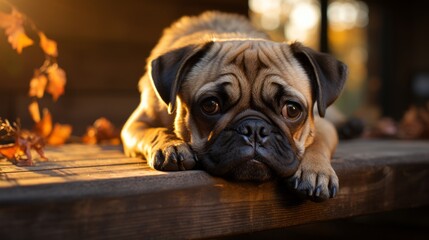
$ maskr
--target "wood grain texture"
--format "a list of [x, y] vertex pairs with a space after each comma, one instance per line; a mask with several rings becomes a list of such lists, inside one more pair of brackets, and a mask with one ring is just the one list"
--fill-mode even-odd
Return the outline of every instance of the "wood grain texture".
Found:
[[19, 168], [4, 160], [0, 160], [0, 239], [40, 239], [49, 237], [55, 239], [163, 239], [204, 238], [284, 227], [318, 221], [342, 218], [389, 210], [427, 205], [429, 201], [429, 142], [375, 141], [347, 141], [339, 145], [332, 163], [340, 178], [340, 190], [337, 197], [322, 203], [315, 203], [299, 199], [290, 192], [280, 180], [262, 183], [238, 183], [212, 177], [202, 171], [194, 171], [165, 173], [151, 170], [139, 159], [124, 157], [119, 147], [110, 147], [71, 145], [48, 149], [47, 154], [51, 161], [38, 163], [35, 167]]

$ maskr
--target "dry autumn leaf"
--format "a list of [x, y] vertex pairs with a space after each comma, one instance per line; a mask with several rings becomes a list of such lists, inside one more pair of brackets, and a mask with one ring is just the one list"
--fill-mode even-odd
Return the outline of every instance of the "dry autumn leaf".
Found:
[[33, 44], [33, 40], [32, 40], [27, 36], [23, 30], [18, 30], [20, 31], [15, 31], [9, 35], [8, 40], [11, 44], [13, 49], [15, 49], [19, 54], [22, 53], [23, 48], [30, 46]]
[[57, 64], [54, 64], [47, 70], [49, 82], [46, 91], [52, 95], [54, 101], [55, 101], [64, 93], [64, 89], [66, 82], [66, 75], [64, 70], [60, 68]]
[[425, 108], [424, 106], [411, 106], [405, 113], [400, 122], [399, 125], [398, 137], [402, 139], [423, 139], [429, 137], [429, 108]]
[[52, 123], [52, 118], [50, 113], [48, 109], [44, 108], [46, 109], [43, 109], [43, 115], [42, 119], [35, 124], [35, 132], [45, 138], [47, 138], [50, 134], [51, 133], [53, 128]]
[[83, 143], [92, 145], [97, 144], [97, 130], [92, 126], [90, 127], [88, 127], [86, 132], [84, 136], [82, 137], [82, 141]]
[[15, 143], [10, 143], [12, 144], [0, 145], [0, 155], [6, 157], [8, 159], [13, 159], [16, 155], [18, 148]]
[[28, 109], [30, 114], [30, 115], [35, 123], [37, 123], [41, 121], [40, 112], [38, 102], [34, 101], [29, 105]]
[[62, 124], [56, 123], [52, 131], [47, 140], [47, 143], [50, 145], [61, 145], [65, 143], [70, 136], [72, 132], [72, 128], [71, 126], [66, 124]]
[[39, 74], [41, 73], [38, 71], [36, 71], [33, 77], [30, 82], [29, 96], [32, 97], [42, 98], [44, 94], [48, 81], [47, 77], [43, 74]]
[[52, 40], [47, 38], [45, 34], [42, 32], [38, 32], [38, 33], [40, 40], [40, 46], [44, 52], [46, 54], [53, 57], [58, 57], [57, 44], [56, 42]]
[[0, 27], [4, 29], [5, 33], [8, 37], [8, 40], [12, 47], [14, 49], [20, 54], [24, 48], [30, 46], [35, 42], [26, 35], [25, 30], [23, 25], [24, 19], [23, 15], [13, 8], [10, 14], [0, 12]]
[[70, 125], [64, 124], [55, 123], [54, 127], [52, 121], [52, 116], [47, 108], [43, 109], [43, 116], [41, 120], [35, 124], [35, 132], [39, 135], [46, 139], [47, 144], [52, 145], [60, 145], [65, 143], [69, 138], [72, 132], [72, 128]]
[[103, 117], [96, 120], [93, 125], [96, 128], [99, 139], [109, 139], [117, 136], [117, 131], [112, 123], [107, 119]]
[[82, 137], [82, 142], [86, 144], [87, 144], [107, 143], [117, 145], [115, 144], [120, 144], [120, 141], [119, 130], [115, 128], [115, 126], [107, 119], [102, 117], [102, 118], [97, 119], [92, 126], [88, 127], [87, 130], [86, 134]]

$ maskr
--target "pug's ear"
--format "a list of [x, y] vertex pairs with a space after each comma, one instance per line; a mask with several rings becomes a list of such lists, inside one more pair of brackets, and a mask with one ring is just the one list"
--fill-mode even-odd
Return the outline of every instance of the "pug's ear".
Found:
[[307, 47], [304, 47], [300, 42], [296, 42], [290, 45], [292, 51], [295, 57], [300, 63], [302, 65], [312, 81], [313, 91], [313, 95], [317, 101], [317, 105], [320, 117], [324, 117], [327, 107], [335, 101], [341, 93], [348, 75], [348, 69], [346, 65], [328, 54], [315, 51]]
[[211, 46], [212, 42], [197, 44], [193, 44], [170, 51], [163, 54], [151, 61], [150, 75], [156, 90], [161, 98], [168, 106], [168, 111], [170, 114], [174, 112], [175, 108], [177, 94], [183, 81], [185, 76], [190, 70], [203, 56]]

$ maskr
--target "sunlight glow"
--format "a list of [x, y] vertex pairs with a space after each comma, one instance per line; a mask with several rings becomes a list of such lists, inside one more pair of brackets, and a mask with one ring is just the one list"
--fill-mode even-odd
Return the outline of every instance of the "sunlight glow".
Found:
[[368, 22], [368, 9], [367, 5], [363, 2], [359, 1], [335, 1], [330, 4], [328, 8], [328, 15], [330, 24], [334, 30], [340, 31], [350, 29], [356, 27], [365, 27]]
[[254, 12], [259, 13], [266, 14], [274, 10], [278, 10], [280, 9], [282, 4], [282, 0], [249, 0], [249, 8]]
[[305, 29], [305, 30], [313, 28], [317, 24], [320, 17], [318, 6], [315, 5], [310, 2], [306, 1], [307, 2], [301, 2], [295, 5], [290, 14], [290, 20], [293, 25], [296, 25], [296, 27]]

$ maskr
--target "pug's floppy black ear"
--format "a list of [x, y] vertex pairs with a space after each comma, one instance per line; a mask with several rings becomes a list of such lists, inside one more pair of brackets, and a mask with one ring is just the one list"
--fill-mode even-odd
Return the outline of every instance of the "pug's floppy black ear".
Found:
[[304, 47], [300, 42], [296, 42], [290, 45], [292, 51], [295, 57], [302, 65], [312, 81], [313, 91], [316, 100], [320, 117], [324, 117], [327, 107], [335, 101], [341, 93], [348, 75], [348, 69], [346, 65], [328, 54], [315, 51], [307, 47]]
[[151, 61], [151, 66], [150, 75], [157, 92], [161, 98], [168, 106], [168, 111], [170, 114], [175, 111], [176, 97], [186, 74], [190, 71], [191, 67], [195, 65], [203, 56], [211, 45], [212, 41], [207, 43], [197, 44], [192, 44], [164, 53]]

